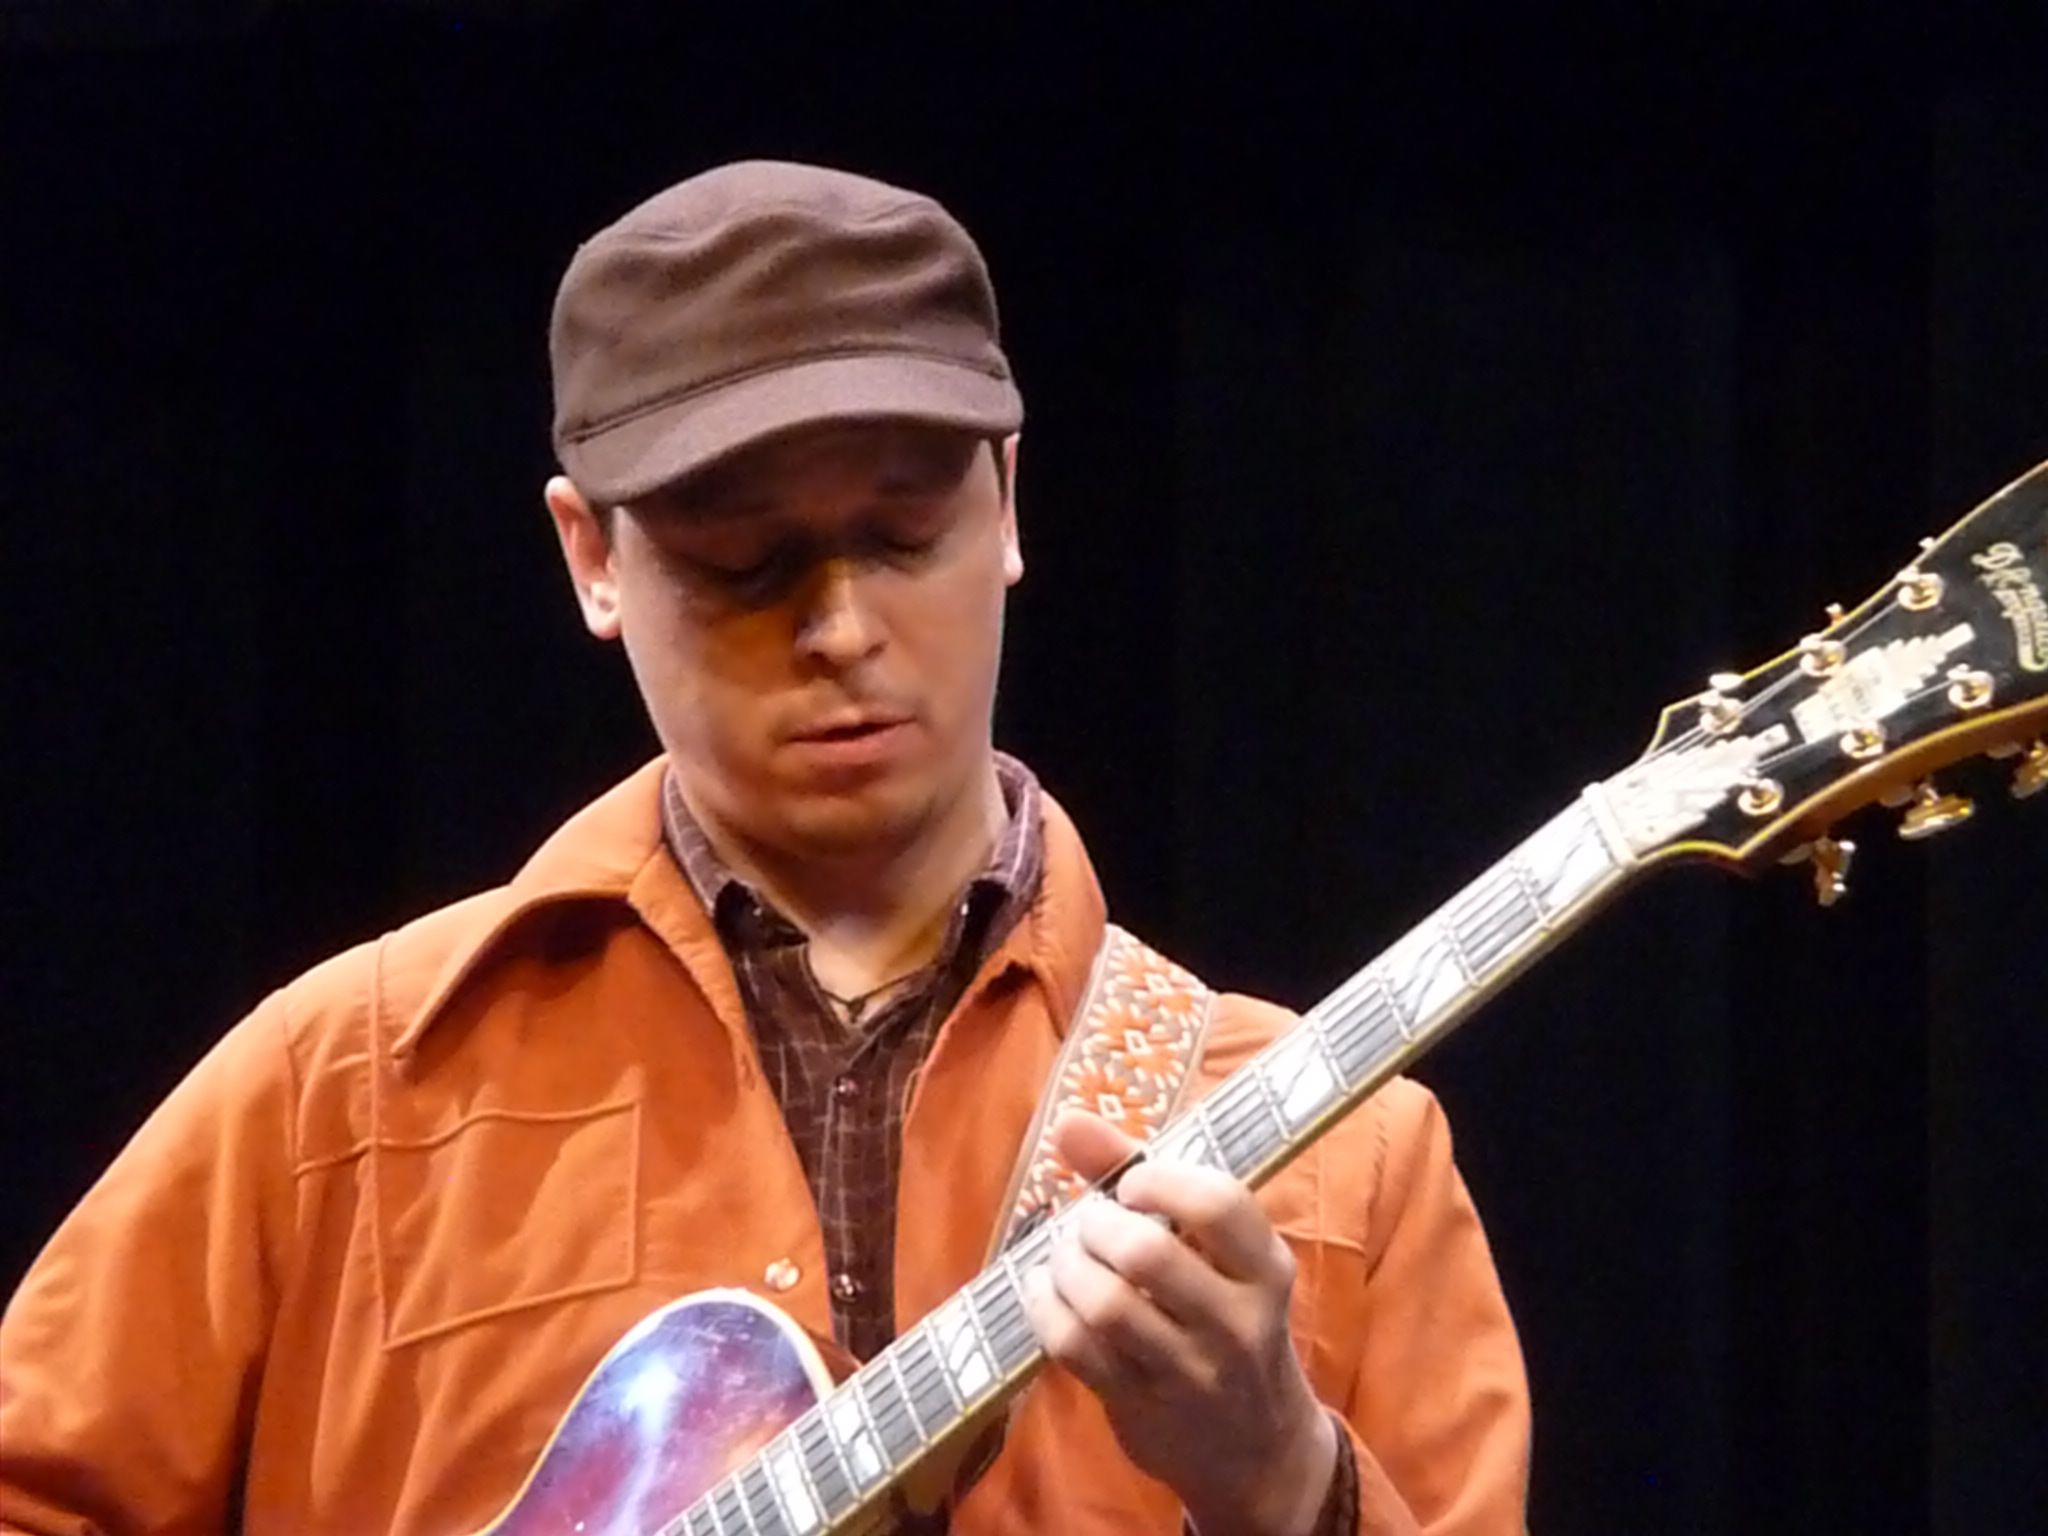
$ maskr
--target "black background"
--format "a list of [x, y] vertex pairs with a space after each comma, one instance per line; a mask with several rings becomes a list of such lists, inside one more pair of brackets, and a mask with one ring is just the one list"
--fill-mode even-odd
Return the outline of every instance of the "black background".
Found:
[[[652, 751], [623, 666], [581, 634], [544, 520], [546, 305], [574, 241], [663, 183], [739, 153], [821, 158], [940, 194], [983, 239], [1029, 407], [1021, 486], [1025, 548], [999, 730], [1079, 818], [1122, 918], [1221, 983], [1307, 1003], [1645, 739], [1659, 707], [1725, 666], [1756, 663], [1890, 576], [1915, 543], [2048, 454], [2048, 67], [2039, 15], [2001, 7], [1507, 6], [1247, 8], [1229, 23], [1159, 6], [900, 12], [850, 6], [10, 4], [0, 62], [0, 504], [6, 515], [5, 1129], [0, 1271], [10, 1278], [168, 1084], [260, 993], [331, 950], [508, 872], [557, 819]], [[1930, 846], [1902, 848], [1872, 814], [1853, 899], [1823, 915], [1793, 874], [1745, 884], [1696, 868], [1651, 879], [1423, 1065], [1449, 1107], [1525, 1341], [1538, 1408], [1532, 1526], [1544, 1532], [2041, 1530], [2048, 1501], [2048, 1187], [2034, 1115], [2048, 1090], [2048, 829], [1984, 773], [1976, 824]]]

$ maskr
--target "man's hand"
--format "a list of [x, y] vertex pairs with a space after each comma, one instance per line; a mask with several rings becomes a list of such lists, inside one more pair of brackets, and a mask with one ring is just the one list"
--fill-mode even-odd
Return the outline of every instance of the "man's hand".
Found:
[[[1336, 1427], [1314, 1397], [1288, 1334], [1288, 1304], [1295, 1273], [1294, 1259], [1244, 1185], [1215, 1170], [1147, 1161], [1122, 1178], [1116, 1200], [1090, 1200], [1058, 1241], [1047, 1264], [1027, 1277], [1024, 1296], [1031, 1325], [1049, 1356], [1087, 1384], [1102, 1401], [1121, 1444], [1133, 1463], [1175, 1490], [1197, 1529], [1211, 1536], [1308, 1536], [1337, 1465]], [[1097, 1116], [1069, 1110], [1054, 1127], [1057, 1151], [1084, 1178], [1097, 1179], [1127, 1159], [1139, 1144]]]

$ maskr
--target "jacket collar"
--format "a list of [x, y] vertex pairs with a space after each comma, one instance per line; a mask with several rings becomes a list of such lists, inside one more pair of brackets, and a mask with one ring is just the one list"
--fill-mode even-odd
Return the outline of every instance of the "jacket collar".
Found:
[[[540, 846], [507, 885], [465, 908], [417, 1008], [392, 1040], [392, 1055], [408, 1057], [472, 974], [510, 940], [511, 930], [539, 909], [579, 902], [623, 902], [667, 945], [703, 990], [714, 1011], [733, 1029], [745, 1031], [744, 1012], [730, 966], [712, 923], [663, 844], [660, 811], [663, 759], [657, 758], [571, 817]], [[1042, 796], [1046, 872], [1032, 907], [983, 966], [970, 995], [1011, 970], [1026, 969], [1046, 989], [1052, 1015], [1063, 1035], [1080, 998], [1107, 919], [1102, 895], [1078, 833], [1050, 793]]]

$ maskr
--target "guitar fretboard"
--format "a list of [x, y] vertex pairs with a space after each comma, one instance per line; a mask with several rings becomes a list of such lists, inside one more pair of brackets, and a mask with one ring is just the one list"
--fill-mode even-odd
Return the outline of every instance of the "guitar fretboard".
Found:
[[[1154, 1139], [1148, 1156], [1220, 1169], [1256, 1188], [1585, 914], [1628, 867], [1602, 834], [1591, 803], [1596, 790], [1556, 817], [1364, 968]], [[1070, 1206], [1011, 1245], [995, 1263], [784, 1430], [747, 1464], [665, 1527], [661, 1536], [821, 1536], [870, 1517], [877, 1501], [920, 1458], [1037, 1368], [1043, 1356], [1025, 1318], [1023, 1277], [1044, 1261], [1075, 1208]]]

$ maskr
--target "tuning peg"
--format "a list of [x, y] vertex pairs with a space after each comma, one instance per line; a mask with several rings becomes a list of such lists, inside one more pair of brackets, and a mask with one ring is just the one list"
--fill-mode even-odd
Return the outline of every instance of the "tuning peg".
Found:
[[1737, 731], [1743, 720], [1743, 707], [1738, 700], [1715, 688], [1710, 688], [1699, 700], [1698, 729], [1711, 736], [1725, 736]]
[[1857, 847], [1853, 842], [1822, 837], [1813, 844], [1811, 850], [1812, 870], [1816, 899], [1821, 907], [1833, 907], [1847, 892], [1847, 875]]
[[2015, 799], [2027, 798], [2048, 788], [2048, 740], [2041, 740], [2033, 743], [2016, 769], [2010, 791]]
[[[1901, 571], [1897, 578], [1900, 605], [1910, 611], [1921, 612], [1938, 606], [1945, 590], [1941, 576], [1923, 571], [1916, 563]], [[1923, 540], [1923, 552], [1931, 549], [1933, 540]]]
[[[1818, 678], [1830, 677], [1841, 671], [1847, 660], [1847, 650], [1844, 644], [1823, 634], [1811, 634], [1804, 637], [1800, 644], [1800, 668], [1806, 675]], [[1839, 606], [1831, 606], [1830, 615], [1839, 624]]]
[[1913, 804], [1905, 811], [1899, 831], [1901, 838], [1908, 840], [1920, 840], [1961, 825], [1974, 814], [1974, 803], [1966, 797], [1940, 793], [1930, 781], [1924, 781], [1917, 787]]
[[1949, 669], [1947, 698], [1955, 708], [1966, 713], [1982, 710], [1991, 703], [1994, 693], [1994, 680], [1988, 672], [1962, 665]]

